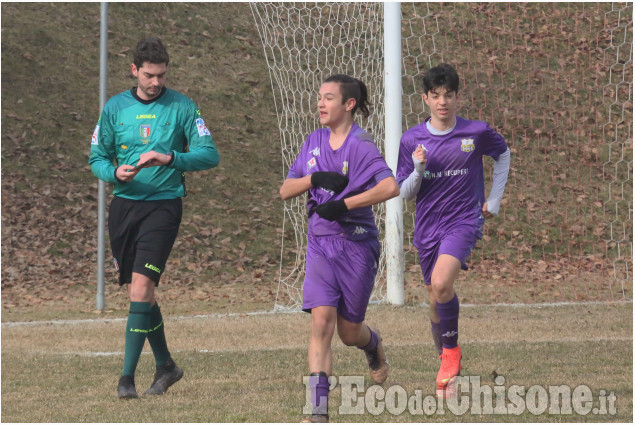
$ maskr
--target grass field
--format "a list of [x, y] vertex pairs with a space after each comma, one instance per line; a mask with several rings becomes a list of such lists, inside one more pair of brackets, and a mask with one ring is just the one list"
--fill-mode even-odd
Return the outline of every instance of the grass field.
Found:
[[[123, 319], [18, 323], [2, 323], [2, 422], [298, 422], [306, 396], [302, 376], [306, 374], [306, 355], [310, 324], [308, 315], [300, 313], [183, 316], [166, 320], [166, 329], [173, 356], [185, 371], [185, 377], [163, 396], [123, 401], [116, 398], [116, 385], [123, 359]], [[585, 384], [592, 390], [596, 407], [601, 389], [616, 398], [614, 415], [534, 415], [527, 411], [519, 415], [480, 415], [468, 413], [458, 417], [446, 408], [443, 414], [426, 415], [392, 414], [387, 410], [380, 414], [340, 415], [341, 388], [331, 391], [330, 412], [334, 422], [631, 422], [633, 417], [632, 364], [633, 352], [632, 303], [545, 306], [465, 306], [462, 310], [461, 337], [464, 359], [463, 376], [480, 376], [481, 385], [492, 385], [495, 374], [505, 377], [505, 385], [539, 386], [566, 385], [572, 388]], [[409, 396], [420, 390], [424, 397], [434, 394], [434, 381], [438, 365], [429, 333], [426, 307], [402, 307], [372, 306], [366, 320], [381, 327], [392, 370], [384, 388], [399, 384]], [[364, 354], [337, 341], [334, 345], [334, 375], [367, 375]], [[142, 391], [150, 385], [154, 368], [153, 358], [147, 346], [137, 371], [137, 387]], [[366, 376], [364, 389], [371, 387]]]

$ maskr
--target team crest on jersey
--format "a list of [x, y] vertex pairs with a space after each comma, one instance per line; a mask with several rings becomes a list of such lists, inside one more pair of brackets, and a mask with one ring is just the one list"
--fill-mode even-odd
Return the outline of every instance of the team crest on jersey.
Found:
[[317, 147], [315, 148], [311, 151], [312, 155], [315, 155], [313, 156], [319, 157], [320, 155], [320, 149], [321, 148]]
[[211, 135], [205, 124], [203, 119], [202, 118], [198, 118], [197, 120], [196, 118], [196, 123], [199, 136], [200, 137], [207, 136], [211, 136]]
[[151, 126], [149, 125], [141, 125], [140, 128], [140, 134], [142, 139], [146, 139], [150, 138]]
[[348, 161], [343, 161], [342, 173], [345, 175], [348, 174]]
[[100, 127], [101, 126], [97, 125], [92, 136], [91, 143], [91, 145], [98, 145], [98, 136]]
[[317, 162], [315, 158], [316, 157], [312, 157], [307, 163], [308, 167], [309, 170], [315, 166]]
[[461, 150], [464, 152], [469, 152], [474, 151], [475, 148], [474, 143], [474, 139], [461, 139]]

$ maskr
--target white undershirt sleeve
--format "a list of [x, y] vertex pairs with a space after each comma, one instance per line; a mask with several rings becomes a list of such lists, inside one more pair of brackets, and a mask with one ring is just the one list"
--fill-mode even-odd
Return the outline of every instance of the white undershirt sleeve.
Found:
[[400, 190], [401, 195], [407, 200], [410, 200], [416, 197], [416, 195], [419, 191], [422, 183], [422, 177], [415, 169], [405, 181], [403, 181]]
[[400, 189], [400, 193], [406, 200], [410, 200], [415, 198], [420, 189], [422, 182], [422, 177], [425, 170], [426, 164], [420, 162], [415, 158], [413, 153], [412, 158], [414, 166], [413, 171], [406, 180], [402, 182]]
[[507, 148], [506, 152], [500, 155], [497, 161], [495, 161], [493, 169], [493, 181], [491, 190], [487, 202], [487, 210], [492, 214], [497, 215], [499, 211], [501, 201], [508, 177], [511, 156], [509, 148]]

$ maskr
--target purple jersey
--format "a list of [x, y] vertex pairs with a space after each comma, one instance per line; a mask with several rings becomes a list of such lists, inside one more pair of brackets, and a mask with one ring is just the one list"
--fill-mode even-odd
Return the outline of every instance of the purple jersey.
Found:
[[336, 150], [332, 149], [329, 143], [330, 129], [326, 128], [318, 129], [308, 136], [296, 160], [290, 168], [287, 178], [300, 178], [318, 171], [331, 171], [345, 175], [350, 179], [347, 187], [340, 194], [318, 187], [312, 187], [308, 193], [307, 207], [309, 218], [308, 234], [317, 236], [332, 235], [342, 235], [351, 240], [362, 240], [379, 236], [371, 207], [353, 209], [343, 214], [335, 221], [324, 220], [314, 210], [317, 205], [330, 201], [347, 198], [369, 190], [382, 180], [393, 175], [370, 135], [361, 129], [357, 124], [354, 123], [342, 146]]
[[466, 222], [473, 222], [480, 217], [482, 206], [485, 201], [482, 156], [487, 155], [496, 159], [508, 149], [504, 138], [483, 122], [467, 120], [457, 116], [455, 128], [447, 134], [441, 136], [432, 134], [428, 129], [426, 124], [429, 119], [405, 132], [401, 140], [397, 171], [397, 181], [400, 186], [414, 170], [412, 154], [420, 143], [426, 148], [427, 163], [420, 189], [416, 197], [416, 211], [414, 245], [419, 249], [429, 249], [454, 226]]

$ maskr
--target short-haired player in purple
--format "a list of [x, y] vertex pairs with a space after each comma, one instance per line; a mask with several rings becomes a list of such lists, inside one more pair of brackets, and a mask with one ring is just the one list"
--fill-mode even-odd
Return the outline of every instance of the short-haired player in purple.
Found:
[[307, 210], [309, 221], [305, 280], [303, 290], [303, 310], [311, 313], [312, 323], [308, 357], [313, 414], [303, 422], [328, 422], [328, 378], [332, 373], [331, 341], [336, 327], [340, 338], [344, 344], [362, 349], [366, 355], [374, 382], [383, 383], [387, 376], [388, 366], [380, 335], [364, 323], [365, 314], [377, 271], [380, 249], [372, 206], [399, 195], [399, 188], [393, 175], [371, 137], [354, 122], [353, 117], [358, 110], [368, 117], [367, 88], [363, 82], [345, 75], [335, 75], [326, 79], [321, 86], [318, 98], [319, 122], [326, 127], [319, 129], [308, 136], [280, 189], [282, 199], [289, 199], [308, 192]]
[[[446, 63], [429, 70], [423, 77], [424, 92], [423, 99], [430, 109], [430, 117], [420, 124], [406, 131], [401, 140], [397, 171], [397, 178], [403, 197], [409, 200], [416, 197], [414, 244], [417, 248], [425, 284], [429, 292], [431, 328], [436, 347], [441, 359], [441, 364], [436, 380], [438, 396], [450, 396], [452, 383], [461, 370], [461, 350], [458, 344], [459, 302], [453, 287], [460, 270], [467, 270], [466, 261], [481, 235], [484, 219], [497, 215], [506, 183], [510, 164], [510, 152], [503, 137], [483, 122], [464, 119], [456, 115], [459, 108], [459, 78], [455, 69]], [[483, 155], [494, 158], [493, 184], [489, 197], [484, 199]]]

